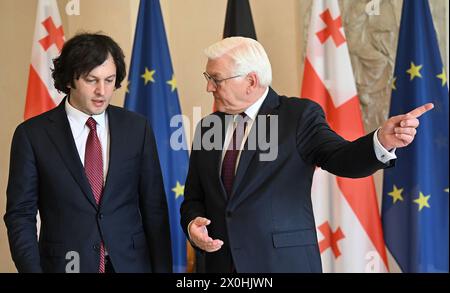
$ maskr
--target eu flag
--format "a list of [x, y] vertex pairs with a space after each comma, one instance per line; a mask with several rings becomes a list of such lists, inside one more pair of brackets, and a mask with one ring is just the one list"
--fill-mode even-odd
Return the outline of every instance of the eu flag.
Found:
[[405, 113], [425, 103], [432, 102], [436, 108], [420, 118], [420, 127], [413, 143], [407, 147], [396, 151], [398, 157], [395, 168], [385, 170], [383, 191], [382, 218], [386, 245], [403, 272], [449, 272], [449, 148], [448, 144], [449, 128], [449, 100], [446, 74], [441, 59], [435, 29], [427, 0], [404, 0], [403, 7], [391, 101], [390, 116]]
[[177, 90], [177, 85], [172, 66], [159, 0], [141, 0], [140, 3], [135, 35], [125, 105], [127, 109], [143, 114], [147, 117], [154, 131], [163, 177], [169, 209], [172, 245], [173, 265], [173, 272], [186, 272], [186, 238], [179, 224], [180, 220], [179, 210], [184, 194], [184, 186], [188, 165], [188, 156], [185, 139], [181, 142], [185, 145], [181, 148], [172, 148], [170, 141], [173, 132], [183, 132], [184, 139], [184, 131], [180, 122], [177, 128], [172, 128], [170, 124], [172, 117], [181, 114]]

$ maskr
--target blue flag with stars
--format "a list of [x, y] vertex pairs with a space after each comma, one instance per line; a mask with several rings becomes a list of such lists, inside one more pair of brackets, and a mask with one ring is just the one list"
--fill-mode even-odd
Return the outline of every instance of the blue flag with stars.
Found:
[[448, 143], [449, 129], [449, 102], [447, 78], [442, 62], [432, 18], [427, 0], [404, 0], [403, 7], [391, 101], [390, 116], [406, 113], [425, 103], [432, 102], [436, 106], [433, 110], [420, 117], [420, 125], [415, 139], [410, 146], [396, 150], [398, 158], [395, 167], [384, 171], [382, 218], [385, 240], [387, 247], [399, 265], [403, 272], [449, 272], [449, 147]]
[[170, 140], [173, 132], [181, 130], [185, 134], [182, 125], [178, 129], [170, 127], [170, 122], [173, 116], [181, 114], [176, 82], [173, 71], [159, 0], [141, 0], [140, 3], [135, 35], [125, 104], [125, 108], [145, 115], [149, 120], [155, 135], [169, 209], [172, 245], [173, 267], [173, 272], [186, 272], [186, 238], [180, 226], [180, 215], [179, 211], [184, 193], [184, 183], [186, 178], [188, 166], [188, 155], [186, 146], [176, 150], [171, 147]]

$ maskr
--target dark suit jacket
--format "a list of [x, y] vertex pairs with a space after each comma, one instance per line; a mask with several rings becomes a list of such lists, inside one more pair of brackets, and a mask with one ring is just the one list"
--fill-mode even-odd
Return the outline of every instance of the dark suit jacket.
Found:
[[[279, 96], [271, 88], [259, 112], [270, 123], [269, 115], [278, 115], [278, 157], [273, 161], [262, 161], [258, 159], [262, 149], [242, 151], [230, 199], [227, 198], [220, 176], [221, 150], [192, 150], [184, 200], [181, 209], [181, 224], [186, 234], [188, 224], [197, 216], [209, 218], [212, 223], [207, 227], [211, 238], [224, 240], [224, 245], [218, 252], [204, 254], [206, 272], [230, 272], [233, 266], [237, 272], [321, 272], [322, 270], [311, 199], [311, 187], [314, 171], [316, 166], [342, 177], [365, 177], [386, 166], [377, 160], [374, 151], [372, 133], [353, 142], [346, 141], [330, 129], [324, 117], [324, 113], [319, 105], [309, 100]], [[202, 137], [209, 127], [197, 127], [196, 138]], [[256, 120], [249, 136], [261, 126]], [[223, 122], [224, 113], [213, 113], [217, 115]]]
[[[65, 272], [66, 265], [74, 258], [65, 259], [68, 252], [75, 251], [79, 256], [80, 272], [97, 272], [99, 265], [99, 247], [102, 237], [116, 272], [168, 272], [172, 271], [170, 237], [167, 206], [160, 167], [153, 133], [144, 117], [111, 105], [107, 108], [110, 136], [109, 166], [103, 195], [100, 206], [97, 206], [76, 147], [65, 110], [64, 99], [58, 107], [41, 115], [26, 121], [17, 127], [12, 142], [9, 179], [7, 191], [7, 210], [4, 218], [7, 228], [12, 257], [19, 272]], [[41, 224], [39, 242], [36, 235], [36, 214], [39, 209]]]

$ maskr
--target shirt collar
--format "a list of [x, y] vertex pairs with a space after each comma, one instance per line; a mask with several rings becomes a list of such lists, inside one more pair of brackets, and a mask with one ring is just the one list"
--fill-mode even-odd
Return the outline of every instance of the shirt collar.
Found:
[[265, 91], [261, 97], [254, 103], [248, 108], [243, 112], [252, 120], [255, 120], [261, 106], [265, 100], [268, 94], [269, 88], [268, 86]]
[[68, 97], [65, 102], [65, 108], [69, 121], [71, 121], [72, 130], [76, 138], [83, 130], [85, 126], [87, 120], [91, 117], [97, 122], [97, 127], [103, 129], [106, 127], [106, 111], [100, 114], [96, 115], [89, 115], [75, 108], [69, 103]]

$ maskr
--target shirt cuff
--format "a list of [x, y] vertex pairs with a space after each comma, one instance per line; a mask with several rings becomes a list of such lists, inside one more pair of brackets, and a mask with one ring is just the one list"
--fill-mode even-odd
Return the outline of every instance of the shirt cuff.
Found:
[[398, 158], [395, 154], [396, 147], [390, 151], [386, 150], [381, 144], [378, 139], [378, 132], [380, 129], [379, 127], [375, 132], [373, 137], [373, 141], [375, 154], [378, 160], [383, 163], [386, 164], [391, 160]]

